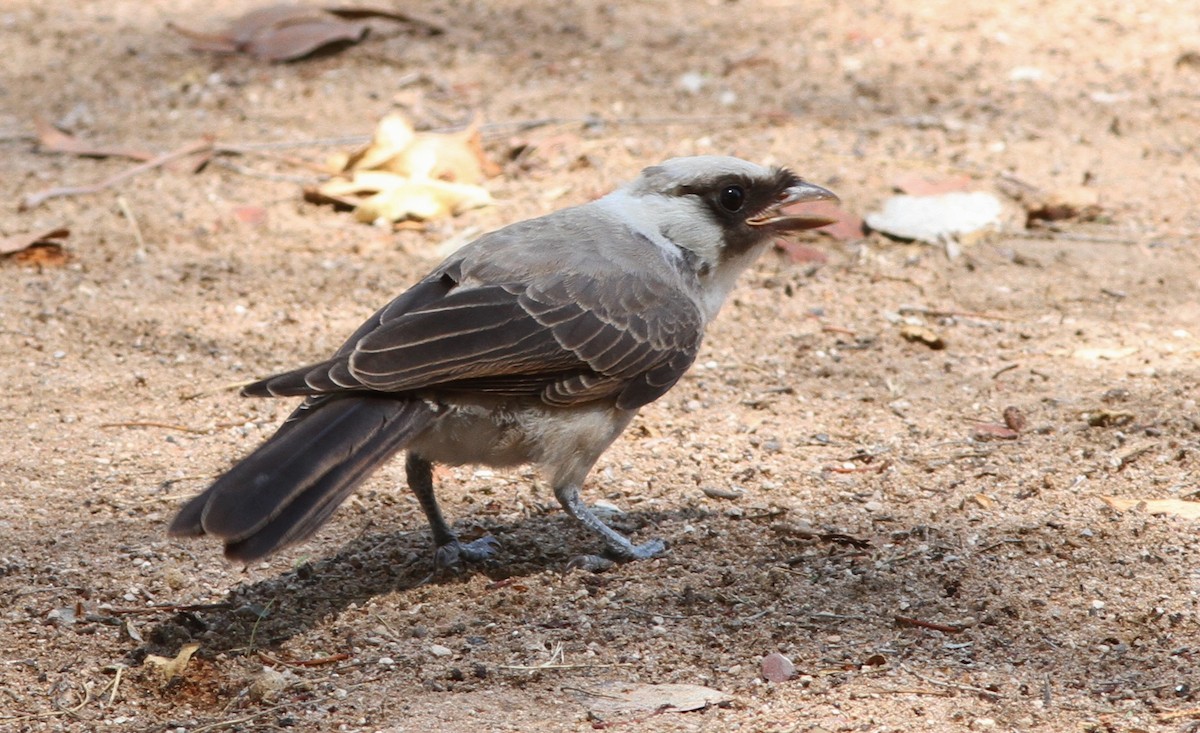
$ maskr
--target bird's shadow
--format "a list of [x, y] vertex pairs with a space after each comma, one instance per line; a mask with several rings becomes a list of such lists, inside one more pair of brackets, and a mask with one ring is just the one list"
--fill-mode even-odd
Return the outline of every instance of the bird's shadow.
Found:
[[[184, 642], [199, 641], [206, 652], [248, 652], [258, 648], [272, 648], [320, 624], [324, 619], [379, 596], [411, 590], [421, 586], [461, 583], [479, 573], [496, 581], [554, 570], [566, 571], [572, 557], [595, 547], [596, 539], [564, 515], [548, 515], [488, 528], [500, 542], [501, 552], [495, 560], [452, 570], [434, 572], [433, 551], [428, 532], [367, 533], [344, 546], [335, 554], [301, 564], [284, 573], [232, 589], [222, 602], [180, 611], [151, 627], [145, 635], [146, 643], [130, 654], [138, 662], [148, 654], [173, 654]], [[624, 531], [641, 528], [639, 534], [654, 535], [657, 525], [696, 520], [707, 513], [697, 509], [657, 512], [631, 512], [614, 525]]]

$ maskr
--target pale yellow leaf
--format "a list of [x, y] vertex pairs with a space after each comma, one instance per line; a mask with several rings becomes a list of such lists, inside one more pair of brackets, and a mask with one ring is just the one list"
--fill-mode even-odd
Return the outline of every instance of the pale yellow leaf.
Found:
[[412, 143], [415, 134], [411, 125], [403, 115], [394, 113], [384, 116], [378, 123], [371, 142], [367, 146], [351, 155], [341, 170], [362, 170], [379, 168], [387, 164], [389, 160], [398, 155]]
[[1123, 512], [1132, 509], [1141, 509], [1150, 514], [1169, 514], [1189, 519], [1200, 519], [1200, 502], [1175, 499], [1129, 499], [1106, 496], [1101, 496], [1102, 500], [1115, 510]]
[[456, 213], [491, 204], [492, 200], [487, 191], [476, 186], [433, 180], [421, 181], [408, 181], [380, 191], [361, 202], [355, 211], [355, 216], [359, 221], [372, 222], [381, 218], [395, 222], [407, 219], [426, 220]]
[[174, 678], [182, 674], [186, 667], [191, 657], [200, 647], [200, 643], [192, 642], [184, 645], [173, 659], [155, 655], [147, 655], [143, 663], [146, 666], [153, 666], [158, 667], [163, 677], [163, 684], [171, 682]]

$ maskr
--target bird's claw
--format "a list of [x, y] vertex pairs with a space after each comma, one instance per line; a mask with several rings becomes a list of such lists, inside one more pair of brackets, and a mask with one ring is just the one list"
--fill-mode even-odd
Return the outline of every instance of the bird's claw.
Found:
[[609, 570], [618, 562], [624, 562], [649, 559], [660, 555], [666, 551], [667, 547], [666, 542], [658, 538], [639, 545], [617, 546], [609, 547], [606, 553], [610, 557], [604, 557], [597, 555], [580, 555], [573, 558], [567, 564], [567, 570], [579, 569], [594, 573], [599, 573]]
[[450, 569], [458, 569], [464, 562], [481, 562], [492, 559], [498, 551], [500, 545], [497, 539], [489, 534], [468, 543], [462, 543], [456, 539], [451, 542], [438, 546], [435, 551], [434, 562], [435, 570]]

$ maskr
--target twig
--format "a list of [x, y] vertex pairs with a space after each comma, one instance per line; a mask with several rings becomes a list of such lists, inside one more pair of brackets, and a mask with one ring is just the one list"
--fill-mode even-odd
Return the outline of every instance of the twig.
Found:
[[321, 666], [351, 659], [351, 655], [346, 653], [341, 653], [333, 654], [323, 657], [314, 658], [303, 660], [284, 660], [273, 657], [262, 651], [258, 651], [257, 654], [261, 660], [268, 664], [302, 668]]
[[1016, 321], [1017, 318], [996, 314], [980, 312], [935, 309], [919, 306], [902, 306], [897, 310], [901, 314], [913, 314], [934, 317], [958, 317], [985, 320]]
[[1200, 708], [1192, 708], [1188, 709], [1160, 713], [1159, 716], [1160, 721], [1165, 722], [1182, 718], [1200, 716]]
[[928, 629], [950, 634], [954, 634], [961, 633], [964, 629], [963, 627], [926, 621], [909, 617], [899, 615], [895, 615], [894, 620], [897, 625]]
[[547, 663], [545, 664], [531, 666], [527, 665], [497, 665], [497, 668], [518, 671], [560, 670], [571, 669], [608, 668], [621, 667], [628, 667], [633, 665], [629, 663], [591, 664], [559, 664]]
[[213, 150], [214, 140], [209, 137], [188, 144], [182, 147], [130, 168], [94, 184], [82, 186], [50, 188], [27, 195], [20, 203], [19, 210], [23, 211], [35, 208], [51, 198], [97, 193], [112, 187], [132, 177], [149, 170], [160, 167], [175, 160], [199, 153]]
[[107, 609], [108, 613], [113, 616], [157, 613], [167, 613], [188, 612], [212, 610], [227, 610], [233, 608], [233, 603], [214, 603], [212, 604], [171, 604], [157, 605], [140, 608], [117, 608]]
[[1149, 237], [1122, 237], [1100, 236], [1074, 232], [1068, 232], [1046, 229], [1044, 233], [1034, 232], [1012, 232], [1010, 236], [1025, 239], [1051, 241], [1059, 240], [1105, 244], [1138, 245]]
[[225, 727], [234, 727], [254, 720], [286, 708], [293, 703], [284, 703], [268, 708], [263, 709], [249, 715], [238, 718], [221, 721], [193, 728], [189, 728], [190, 733], [201, 733]]
[[115, 702], [125, 665], [119, 663], [116, 667], [114, 680], [111, 686], [112, 688], [108, 701], [108, 706], [112, 706]]
[[82, 699], [76, 706], [69, 708], [62, 708], [56, 706], [56, 710], [37, 713], [32, 713], [0, 717], [0, 721], [11, 721], [30, 720], [39, 718], [54, 717], [63, 715], [74, 716], [91, 700], [90, 692], [86, 686], [81, 685], [83, 692]]
[[1018, 363], [1014, 363], [1003, 367], [995, 372], [991, 375], [991, 379], [995, 379], [1007, 372], [1015, 369], [1019, 368], [1020, 364]]
[[98, 427], [102, 429], [119, 428], [147, 427], [168, 429], [197, 434], [207, 434], [212, 431], [210, 429], [194, 428], [186, 426], [156, 421], [127, 421], [125, 422], [113, 422], [100, 424]]
[[929, 696], [948, 697], [953, 696], [953, 693], [947, 690], [935, 690], [919, 688], [869, 688], [870, 692], [882, 694], [909, 694]]
[[917, 672], [906, 665], [901, 664], [901, 669], [903, 669], [917, 678], [929, 684], [936, 686], [981, 694], [994, 700], [1001, 699], [1003, 696], [996, 692], [988, 689], [966, 684], [938, 680], [928, 677]]
[[139, 252], [145, 252], [145, 243], [140, 226], [126, 199], [122, 196], [117, 196], [116, 201], [123, 214], [130, 224]]

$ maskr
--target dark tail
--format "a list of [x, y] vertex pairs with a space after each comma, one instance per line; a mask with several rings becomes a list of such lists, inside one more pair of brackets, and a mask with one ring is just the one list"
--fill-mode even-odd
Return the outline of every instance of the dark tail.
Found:
[[183, 507], [168, 529], [172, 536], [212, 535], [224, 541], [227, 559], [249, 563], [308, 537], [327, 521], [334, 511], [363, 480], [421, 431], [433, 416], [431, 408], [420, 400], [354, 396], [320, 400], [301, 408], [275, 435]]

